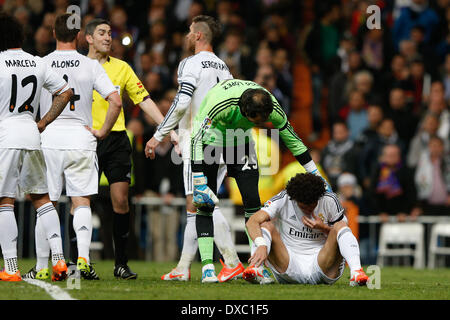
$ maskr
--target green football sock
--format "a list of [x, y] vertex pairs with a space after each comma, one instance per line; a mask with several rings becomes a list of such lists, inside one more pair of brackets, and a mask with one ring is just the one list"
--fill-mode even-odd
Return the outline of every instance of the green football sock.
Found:
[[203, 266], [214, 263], [213, 262], [213, 244], [214, 238], [212, 237], [199, 237], [198, 240], [199, 250], [202, 263]]

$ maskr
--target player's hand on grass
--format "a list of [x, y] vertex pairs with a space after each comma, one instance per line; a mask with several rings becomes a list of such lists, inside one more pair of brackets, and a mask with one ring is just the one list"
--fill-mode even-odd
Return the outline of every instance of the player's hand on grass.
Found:
[[105, 130], [99, 129], [101, 130], [96, 130], [89, 127], [90, 126], [85, 126], [85, 128], [93, 134], [97, 139], [101, 140], [105, 139], [108, 135], [110, 133], [103, 131]]
[[212, 208], [214, 208], [219, 201], [217, 197], [211, 189], [207, 185], [207, 179], [202, 172], [193, 172], [193, 183], [194, 187], [193, 198], [193, 202], [194, 206], [199, 207], [206, 206]]
[[262, 246], [258, 246], [254, 254], [250, 257], [248, 261], [249, 265], [253, 265], [256, 267], [258, 267], [264, 263], [267, 258], [267, 246], [261, 245]]
[[328, 233], [329, 229], [329, 227], [318, 217], [313, 214], [311, 214], [311, 217], [303, 216], [302, 217], [302, 222], [308, 227], [312, 229], [320, 230], [324, 232]]
[[152, 137], [147, 143], [145, 149], [145, 153], [146, 157], [152, 159], [152, 160], [155, 159], [155, 151], [156, 147], [161, 143], [154, 137]]

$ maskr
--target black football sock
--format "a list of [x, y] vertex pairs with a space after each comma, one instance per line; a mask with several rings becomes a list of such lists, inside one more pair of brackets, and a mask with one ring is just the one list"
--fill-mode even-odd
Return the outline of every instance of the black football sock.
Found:
[[128, 212], [124, 214], [119, 214], [113, 211], [113, 235], [115, 254], [115, 265], [126, 265], [128, 261], [126, 252], [127, 248], [129, 234], [130, 220], [130, 213]]

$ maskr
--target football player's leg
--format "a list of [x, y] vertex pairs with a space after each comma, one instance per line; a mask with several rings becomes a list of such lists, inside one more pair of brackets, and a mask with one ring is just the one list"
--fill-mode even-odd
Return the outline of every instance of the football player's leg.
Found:
[[[207, 206], [201, 207], [197, 208], [196, 223], [197, 236], [200, 255], [203, 267], [202, 270], [202, 282], [218, 282], [213, 264], [214, 235], [213, 214], [214, 208]], [[217, 180], [218, 164], [213, 163], [209, 165], [204, 165], [204, 172], [203, 172], [207, 179], [207, 185], [212, 190], [217, 190]]]
[[37, 260], [36, 265], [36, 271], [39, 271], [43, 269], [48, 269], [48, 262], [50, 254], [50, 247], [47, 235], [42, 225], [41, 219], [37, 219], [35, 229], [35, 236], [36, 256]]
[[89, 250], [91, 242], [92, 232], [92, 213], [90, 205], [90, 196], [82, 196], [78, 197], [74, 196], [71, 197], [72, 201], [73, 211], [73, 227], [75, 231], [76, 235], [78, 252], [78, 258], [84, 258], [87, 264], [91, 263], [90, 262]]
[[342, 267], [343, 259], [349, 264], [352, 276], [355, 273], [361, 273], [361, 284], [364, 284], [368, 280], [361, 268], [359, 246], [356, 239], [345, 221], [340, 221], [335, 224], [328, 235], [327, 240], [324, 246], [320, 251], [318, 257], [318, 264], [324, 274], [328, 277], [334, 279], [340, 276]]
[[0, 244], [4, 260], [4, 272], [0, 273], [0, 280], [8, 280], [17, 274], [17, 281], [21, 277], [18, 275], [17, 250], [17, 242], [18, 230], [14, 212], [14, 198], [2, 197], [0, 200]]
[[[229, 223], [218, 206], [216, 206], [213, 213], [214, 233], [214, 241], [225, 261], [222, 263], [223, 267], [217, 278], [222, 282], [241, 276], [244, 270], [244, 268], [238, 257], [234, 244]], [[227, 173], [226, 166], [224, 163], [219, 165], [219, 168], [217, 180], [217, 187], [219, 190]]]

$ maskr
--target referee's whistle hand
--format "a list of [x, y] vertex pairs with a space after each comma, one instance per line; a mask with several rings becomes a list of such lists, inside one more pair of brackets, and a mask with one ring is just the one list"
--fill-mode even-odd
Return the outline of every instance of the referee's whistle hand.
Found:
[[156, 139], [153, 136], [147, 143], [145, 149], [145, 153], [146, 157], [152, 159], [152, 160], [155, 159], [155, 150], [157, 146], [158, 146], [160, 142]]

